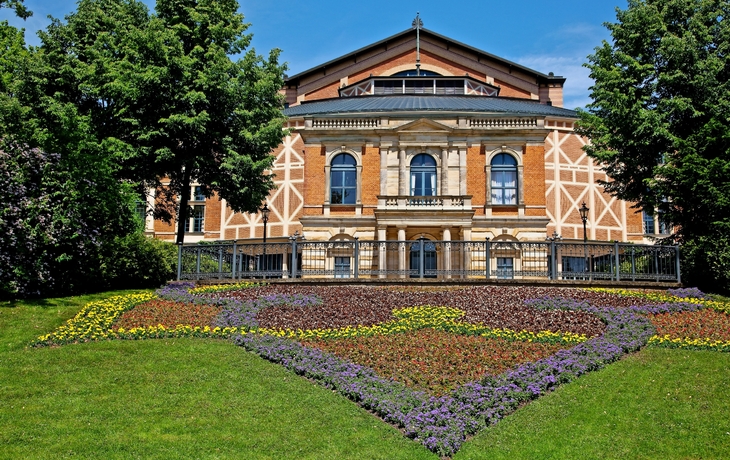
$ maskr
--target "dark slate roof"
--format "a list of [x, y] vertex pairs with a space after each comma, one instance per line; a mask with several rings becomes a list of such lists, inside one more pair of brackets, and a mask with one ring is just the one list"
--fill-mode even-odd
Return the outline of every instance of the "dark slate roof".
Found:
[[337, 98], [307, 102], [284, 109], [283, 114], [288, 117], [364, 113], [431, 112], [471, 112], [487, 114], [501, 114], [527, 116], [556, 116], [577, 118], [577, 111], [541, 104], [533, 100], [493, 97], [467, 96], [403, 95], [390, 95], [386, 96], [365, 96], [346, 98]]

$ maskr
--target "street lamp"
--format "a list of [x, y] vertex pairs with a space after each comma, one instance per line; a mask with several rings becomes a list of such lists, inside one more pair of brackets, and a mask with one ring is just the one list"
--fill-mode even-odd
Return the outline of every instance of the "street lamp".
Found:
[[586, 225], [588, 217], [589, 208], [586, 205], [583, 201], [582, 206], [579, 210], [580, 216], [583, 223], [584, 235], [584, 243], [588, 242], [587, 241], [587, 236]]
[[266, 270], [268, 265], [266, 259], [266, 246], [267, 228], [267, 224], [269, 217], [270, 211], [266, 203], [261, 210], [262, 217], [262, 221], [264, 226], [263, 233], [263, 252], [264, 270]]
[[590, 268], [587, 251], [587, 234], [586, 225], [588, 217], [589, 208], [586, 205], [584, 201], [579, 209], [580, 216], [583, 223], [584, 235], [584, 265], [585, 263], [584, 271], [590, 271]]

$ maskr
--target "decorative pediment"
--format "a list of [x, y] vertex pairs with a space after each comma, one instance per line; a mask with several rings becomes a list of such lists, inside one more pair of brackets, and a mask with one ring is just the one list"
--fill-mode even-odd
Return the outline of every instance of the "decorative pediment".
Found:
[[424, 118], [422, 118], [394, 128], [395, 132], [406, 134], [409, 133], [449, 133], [453, 132], [454, 128], [436, 121]]

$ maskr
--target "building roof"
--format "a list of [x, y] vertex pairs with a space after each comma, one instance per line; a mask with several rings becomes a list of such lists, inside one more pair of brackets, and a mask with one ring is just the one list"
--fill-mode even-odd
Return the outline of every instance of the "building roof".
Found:
[[290, 117], [321, 115], [354, 114], [412, 112], [472, 112], [484, 114], [496, 114], [530, 116], [552, 116], [577, 118], [576, 111], [539, 103], [533, 100], [512, 98], [465, 96], [413, 95], [389, 95], [387, 96], [364, 96], [349, 98], [337, 98], [321, 100], [317, 100], [286, 108], [283, 112], [285, 116]]
[[[420, 33], [422, 37], [432, 36], [446, 42], [451, 46], [463, 49], [476, 54], [480, 58], [486, 58], [500, 63], [510, 68], [519, 69], [526, 73], [534, 76], [538, 81], [545, 82], [554, 82], [565, 83], [565, 78], [561, 76], [555, 76], [551, 74], [546, 74], [505, 59], [471, 46], [424, 28], [420, 28]], [[410, 34], [416, 35], [416, 28], [411, 28], [374, 43], [292, 76], [286, 79], [286, 84], [292, 84], [309, 75], [332, 67], [344, 61], [355, 58], [359, 55], [365, 54], [376, 48], [383, 46], [387, 47], [388, 43], [406, 36]]]

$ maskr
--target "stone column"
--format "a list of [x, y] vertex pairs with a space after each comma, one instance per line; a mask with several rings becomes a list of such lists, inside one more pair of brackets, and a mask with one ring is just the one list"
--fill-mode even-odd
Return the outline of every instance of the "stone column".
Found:
[[380, 150], [380, 195], [383, 196], [387, 195], [387, 159], [389, 148], [381, 147]]
[[443, 260], [442, 264], [443, 266], [443, 270], [447, 273], [445, 278], [450, 279], [451, 277], [450, 271], [451, 269], [451, 245], [450, 243], [451, 239], [451, 235], [450, 228], [444, 228], [442, 237], [444, 244], [443, 256]]
[[379, 278], [386, 278], [387, 262], [387, 245], [386, 241], [387, 235], [387, 228], [378, 228], [379, 251]]
[[399, 147], [399, 183], [398, 194], [402, 196], [408, 195], [408, 181], [406, 163], [406, 151], [404, 147]]
[[448, 166], [448, 148], [444, 147], [441, 151], [441, 173], [440, 196], [443, 197], [449, 195], [449, 189]]
[[459, 195], [463, 196], [467, 194], [467, 149], [464, 147], [459, 147], [458, 151], [459, 153]]

